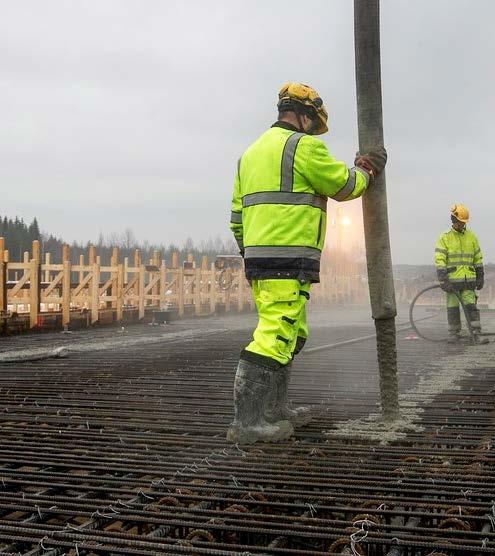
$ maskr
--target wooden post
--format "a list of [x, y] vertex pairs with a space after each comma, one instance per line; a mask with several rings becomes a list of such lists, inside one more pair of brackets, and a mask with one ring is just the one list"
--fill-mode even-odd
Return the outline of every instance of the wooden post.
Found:
[[84, 272], [82, 269], [85, 263], [84, 256], [84, 254], [80, 254], [79, 259], [79, 265], [81, 268], [81, 270], [79, 272], [79, 282], [80, 284], [83, 280], [84, 276]]
[[[382, 414], [384, 419], [391, 420], [398, 418], [399, 413], [395, 317], [397, 313], [394, 288], [388, 224], [385, 172], [381, 172], [375, 178], [372, 186], [363, 197], [363, 211], [368, 272], [372, 314], [376, 328]], [[354, 24], [356, 80], [359, 144], [359, 150], [363, 154], [383, 146], [383, 131], [380, 50], [379, 0], [354, 0]]]
[[62, 293], [62, 325], [65, 331], [68, 329], [70, 322], [70, 312], [71, 290], [71, 262], [69, 258], [63, 259]]
[[116, 298], [117, 296], [116, 305], [116, 321], [121, 322], [123, 318], [124, 291], [124, 265], [119, 263], [118, 267], [116, 283]]
[[30, 287], [29, 291], [30, 295], [29, 301], [30, 307], [30, 328], [32, 329], [38, 326], [39, 306], [39, 261], [33, 257], [30, 262], [30, 266], [29, 270], [30, 274]]
[[[157, 301], [154, 297], [159, 296], [160, 290], [160, 285], [158, 282], [152, 289], [151, 294], [153, 295], [152, 304], [153, 306], [157, 306], [158, 310], [160, 307], [160, 300]], [[160, 266], [159, 252], [156, 250], [153, 251], [152, 264], [153, 266], [158, 267]], [[157, 271], [153, 271], [150, 275], [150, 279], [155, 278]]]
[[[10, 262], [9, 251], [5, 248], [4, 253], [3, 261], [5, 264], [5, 280], [8, 281], [9, 279], [9, 274], [8, 263]], [[8, 308], [8, 289], [6, 293], [7, 305], [6, 305]]]
[[176, 270], [177, 282], [178, 308], [179, 316], [183, 316], [184, 312], [184, 273], [183, 268], [179, 268]]
[[[99, 302], [100, 298], [99, 294], [100, 280], [100, 257], [97, 257], [96, 261], [92, 265], [92, 276], [91, 299], [91, 324], [97, 323], [99, 319]], [[94, 259], [94, 251], [93, 253], [93, 261]], [[90, 259], [91, 257], [91, 251], [90, 253]]]
[[194, 297], [195, 315], [197, 316], [201, 314], [201, 282], [202, 272], [201, 268], [196, 268], [195, 271]]
[[[40, 243], [37, 239], [32, 242], [32, 253], [30, 281], [30, 290], [36, 290], [34, 291], [30, 291], [30, 327], [33, 328], [38, 325], [38, 318], [40, 311], [41, 283], [41, 248]], [[36, 271], [33, 273], [34, 266], [36, 266]], [[34, 303], [36, 307], [32, 307]]]
[[172, 253], [172, 259], [171, 268], [176, 269], [178, 268], [178, 254], [179, 253], [176, 252]]
[[7, 312], [7, 276], [5, 258], [5, 247], [4, 238], [0, 236], [0, 314]]
[[130, 258], [126, 257], [124, 259], [124, 284], [127, 284], [128, 282], [128, 275], [129, 259]]
[[136, 288], [138, 312], [138, 318], [140, 319], [144, 318], [145, 310], [144, 296], [145, 278], [145, 270], [142, 264], [141, 254], [139, 249], [135, 249], [134, 254], [134, 267], [136, 270], [137, 282], [135, 288]]
[[[44, 277], [44, 281], [45, 283], [49, 283], [50, 281], [50, 272], [49, 270], [45, 268]], [[51, 254], [48, 252], [46, 253], [45, 254], [45, 265], [50, 265], [51, 258]]]
[[65, 242], [62, 246], [62, 263], [63, 267], [62, 272], [62, 326], [64, 330], [68, 330], [70, 318], [70, 274], [71, 270], [70, 257], [70, 248]]
[[159, 309], [166, 309], [166, 294], [167, 290], [166, 275], [166, 267], [165, 260], [161, 260], [160, 272], [159, 295], [160, 299], [159, 300]]
[[[118, 267], [119, 250], [118, 247], [114, 247], [112, 251], [110, 266], [116, 270], [112, 271], [113, 284], [110, 288], [110, 296], [117, 296]], [[117, 307], [117, 298], [115, 301], [112, 301], [107, 305], [116, 311]]]
[[[6, 248], [4, 251], [3, 261], [5, 264], [4, 268], [5, 270], [5, 284], [9, 279], [9, 269], [8, 264], [10, 261], [9, 252]], [[5, 285], [5, 303], [6, 311], [8, 311], [9, 298], [8, 297], [8, 289], [6, 283]]]
[[88, 264], [89, 266], [93, 266], [95, 264], [96, 260], [96, 253], [95, 246], [91, 245], [88, 248]]
[[119, 249], [118, 247], [114, 247], [112, 250], [111, 262], [111, 266], [117, 266], [118, 264], [119, 253]]
[[[231, 307], [231, 297], [232, 287], [229, 287], [228, 289], [224, 291], [225, 308], [225, 312], [229, 312]], [[227, 272], [233, 273], [232, 272], [234, 271], [231, 269], [227, 269], [226, 273]]]
[[216, 271], [214, 263], [212, 262], [210, 272], [209, 286], [210, 302], [210, 311], [213, 315], [216, 311], [217, 298], [216, 281]]
[[201, 263], [201, 269], [205, 271], [209, 270], [208, 269], [208, 258], [205, 254], [202, 258]]
[[238, 311], [240, 312], [243, 310], [244, 306], [245, 291], [246, 287], [244, 272], [242, 268], [237, 271], [238, 277]]
[[62, 261], [64, 262], [66, 261], [70, 261], [70, 246], [67, 244], [63, 244], [62, 249]]
[[139, 320], [143, 319], [145, 315], [145, 266], [140, 263], [139, 270], [139, 275], [138, 298], [138, 316]]

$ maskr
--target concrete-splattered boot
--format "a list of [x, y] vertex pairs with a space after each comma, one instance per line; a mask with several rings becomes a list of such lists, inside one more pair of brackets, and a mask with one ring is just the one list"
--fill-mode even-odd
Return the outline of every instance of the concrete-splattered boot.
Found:
[[475, 342], [478, 344], [485, 344], [489, 343], [489, 339], [485, 337], [480, 336], [481, 332], [481, 327], [480, 312], [475, 304], [469, 304], [465, 306], [473, 333], [474, 334]]
[[314, 409], [309, 406], [301, 406], [292, 408], [288, 399], [288, 387], [289, 387], [292, 363], [290, 363], [273, 372], [273, 388], [272, 393], [268, 399], [268, 404], [265, 416], [268, 422], [272, 422], [282, 420], [288, 420], [294, 426], [302, 426], [310, 422], [314, 415]]
[[458, 343], [460, 339], [461, 325], [460, 310], [458, 306], [454, 307], [448, 307], [447, 312], [449, 332], [447, 343], [453, 344]]
[[273, 382], [272, 373], [277, 372], [241, 359], [238, 365], [234, 385], [234, 403], [235, 417], [227, 432], [227, 441], [242, 444], [249, 444], [259, 441], [276, 441], [288, 439], [293, 434], [294, 430], [290, 422], [286, 420], [279, 420], [269, 423], [265, 419], [264, 415], [267, 407], [267, 402]]
[[456, 332], [449, 332], [448, 338], [447, 339], [447, 343], [451, 344], [455, 344], [459, 342], [460, 340], [460, 334]]

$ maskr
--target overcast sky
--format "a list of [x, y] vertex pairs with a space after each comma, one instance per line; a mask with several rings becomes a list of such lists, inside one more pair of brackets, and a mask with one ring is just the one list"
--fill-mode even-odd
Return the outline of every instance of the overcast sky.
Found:
[[[42, 229], [70, 240], [95, 240], [100, 231], [106, 234], [131, 228], [139, 239], [167, 243], [218, 235], [227, 238], [232, 178], [239, 154], [274, 121], [277, 90], [287, 80], [307, 82], [318, 90], [330, 112], [330, 133], [323, 137], [333, 155], [352, 165], [357, 139], [355, 100], [352, 0], [313, 0], [307, 4], [285, 0], [220, 0], [216, 1], [124, 0], [0, 0], [0, 177], [2, 189], [1, 215], [20, 216], [29, 221], [37, 215]], [[478, 234], [487, 259], [495, 262], [494, 222], [495, 193], [494, 120], [494, 40], [495, 2], [489, 0], [382, 0], [382, 67], [385, 140], [389, 155], [387, 181], [393, 254], [395, 263], [430, 263], [437, 233], [449, 227], [449, 205], [461, 201], [472, 210], [472, 227]], [[360, 200], [342, 207], [351, 217], [353, 230], [359, 226]]]

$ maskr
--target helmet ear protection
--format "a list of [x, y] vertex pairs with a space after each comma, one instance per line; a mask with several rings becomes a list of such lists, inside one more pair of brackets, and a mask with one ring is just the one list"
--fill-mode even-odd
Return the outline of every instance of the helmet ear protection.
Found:
[[291, 111], [308, 116], [310, 119], [315, 120], [314, 131], [312, 132], [316, 135], [322, 134], [328, 131], [328, 114], [321, 99], [316, 91], [309, 86], [301, 83], [287, 83], [282, 86], [279, 92], [278, 108], [280, 112]]

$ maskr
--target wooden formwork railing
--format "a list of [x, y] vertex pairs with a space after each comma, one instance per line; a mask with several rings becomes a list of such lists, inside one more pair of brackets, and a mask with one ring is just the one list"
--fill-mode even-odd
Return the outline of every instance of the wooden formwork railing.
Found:
[[[0, 318], [4, 321], [16, 315], [29, 315], [29, 326], [35, 329], [46, 314], [56, 314], [62, 327], [67, 327], [76, 313], [83, 313], [89, 324], [99, 323], [103, 311], [112, 311], [113, 320], [122, 321], [126, 311], [132, 310], [138, 319], [142, 319], [149, 310], [172, 309], [180, 316], [187, 314], [202, 315], [213, 314], [220, 308], [226, 311], [241, 311], [254, 306], [249, 285], [245, 278], [242, 265], [218, 269], [204, 257], [197, 264], [190, 254], [181, 266], [177, 253], [173, 254], [169, 266], [156, 251], [146, 263], [137, 249], [131, 258], [121, 258], [117, 248], [113, 249], [110, 263], [104, 266], [93, 245], [76, 262], [71, 261], [69, 245], [63, 247], [61, 262], [54, 263], [50, 253], [41, 254], [39, 242], [33, 242], [31, 253], [25, 252], [22, 262], [10, 262], [3, 238], [0, 238]], [[331, 265], [326, 262], [322, 265], [321, 282], [312, 286], [311, 295], [313, 301], [330, 304], [369, 303], [368, 286], [362, 265], [355, 263], [338, 263], [331, 257]], [[397, 282], [398, 302], [409, 302], [420, 286], [421, 280]], [[485, 297], [493, 298], [491, 288], [489, 294]]]
[[204, 257], [198, 267], [191, 257], [179, 267], [177, 254], [173, 255], [170, 267], [155, 253], [147, 263], [142, 261], [140, 252], [136, 249], [132, 262], [127, 258], [119, 260], [119, 250], [115, 248], [109, 265], [102, 265], [94, 247], [89, 247], [87, 257], [81, 255], [77, 264], [71, 263], [69, 246], [63, 246], [62, 263], [52, 264], [50, 254], [46, 253], [42, 260], [39, 242], [33, 242], [31, 254], [26, 252], [22, 262], [10, 262], [8, 252], [4, 247], [4, 240], [0, 237], [0, 313], [5, 319], [14, 314], [29, 313], [29, 324], [31, 328], [38, 327], [40, 316], [50, 313], [60, 313], [63, 327], [69, 326], [72, 313], [84, 311], [88, 313], [90, 323], [97, 323], [103, 310], [113, 309], [117, 321], [122, 320], [125, 310], [136, 309], [141, 320], [148, 309], [175, 309], [181, 317], [188, 310], [196, 315], [212, 314], [221, 306], [227, 311], [235, 310], [240, 311], [253, 306], [249, 286], [245, 279], [242, 268], [219, 270]]

